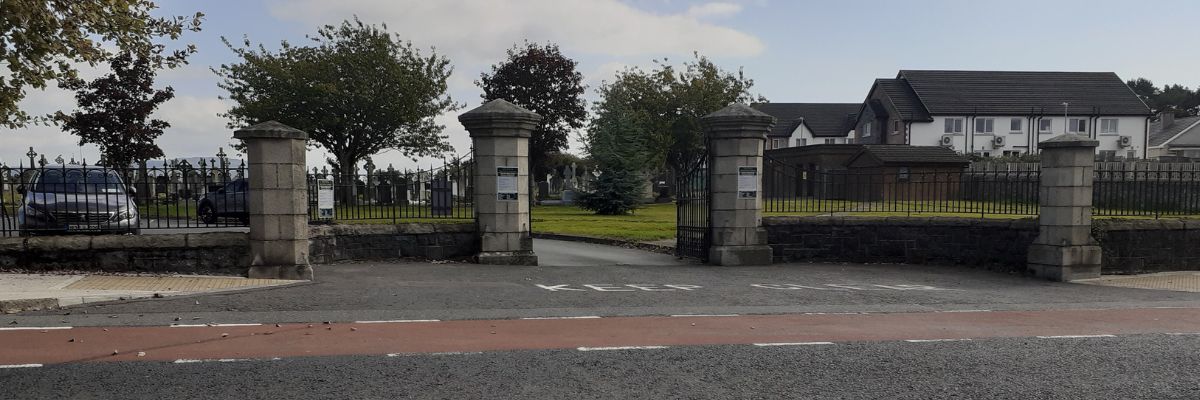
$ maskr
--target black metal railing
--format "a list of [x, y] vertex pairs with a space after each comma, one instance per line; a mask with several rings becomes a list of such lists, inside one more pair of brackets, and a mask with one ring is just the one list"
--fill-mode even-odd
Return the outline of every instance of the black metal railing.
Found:
[[[473, 185], [474, 161], [469, 154], [436, 167], [396, 170], [390, 168], [382, 171], [369, 167], [363, 173], [343, 174], [315, 171], [308, 175], [309, 216], [311, 222], [359, 222], [363, 223], [414, 222], [440, 220], [473, 220], [475, 216], [473, 200]], [[332, 200], [332, 215], [322, 215], [321, 180], [332, 186]]]
[[200, 160], [195, 166], [187, 161], [156, 161], [144, 167], [127, 167], [91, 166], [70, 164], [35, 167], [0, 167], [0, 236], [37, 235], [72, 233], [111, 233], [136, 234], [147, 229], [174, 229], [239, 227], [247, 225], [245, 178], [246, 172], [241, 164], [236, 169], [223, 162], [216, 166]]
[[1194, 216], [1200, 215], [1200, 171], [1184, 170], [1172, 170], [1169, 164], [1162, 164], [1151, 170], [1144, 168], [1135, 169], [1115, 168], [1097, 169], [1094, 174], [1093, 207], [1093, 216], [1131, 217]]
[[934, 167], [882, 167], [866, 169], [835, 171], [803, 168], [768, 158], [764, 159], [763, 193], [764, 197], [764, 212], [780, 214], [835, 215], [846, 214], [979, 216], [996, 215], [1038, 215], [1039, 171], [973, 171], [956, 168]]

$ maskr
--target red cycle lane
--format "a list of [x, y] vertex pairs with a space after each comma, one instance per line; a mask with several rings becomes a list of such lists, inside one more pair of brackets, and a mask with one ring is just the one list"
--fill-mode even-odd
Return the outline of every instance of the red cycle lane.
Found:
[[464, 320], [459, 321], [258, 325], [254, 326], [131, 327], [0, 330], [0, 365], [46, 364], [105, 361], [154, 361], [281, 358], [285, 357], [551, 349], [660, 346], [956, 339], [1011, 337], [1113, 335], [1161, 333], [1200, 334], [1200, 308], [1175, 308], [1171, 309], [1136, 309], [860, 314], [808, 314], [720, 316], [627, 317], [580, 319]]

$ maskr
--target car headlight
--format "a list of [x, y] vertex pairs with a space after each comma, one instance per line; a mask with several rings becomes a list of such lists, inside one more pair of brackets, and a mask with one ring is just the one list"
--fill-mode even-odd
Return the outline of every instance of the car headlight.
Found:
[[115, 221], [122, 221], [134, 219], [138, 216], [136, 209], [130, 208], [119, 210], [114, 216], [113, 219]]
[[26, 216], [39, 217], [49, 217], [48, 213], [41, 210], [31, 204], [25, 204], [24, 211]]

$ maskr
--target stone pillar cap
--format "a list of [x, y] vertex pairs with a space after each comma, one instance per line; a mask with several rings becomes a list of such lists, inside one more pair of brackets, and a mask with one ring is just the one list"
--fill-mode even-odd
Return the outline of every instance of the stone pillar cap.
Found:
[[733, 121], [741, 123], [755, 124], [774, 125], [776, 119], [771, 116], [744, 104], [736, 103], [709, 114], [701, 118], [703, 122], [707, 123]]
[[1055, 148], [1078, 147], [1084, 147], [1093, 148], [1099, 146], [1099, 141], [1092, 139], [1087, 136], [1075, 134], [1065, 134], [1045, 140], [1038, 145], [1039, 149]]
[[485, 120], [517, 120], [539, 122], [542, 120], [542, 116], [502, 99], [494, 99], [478, 107], [460, 115], [457, 119], [463, 123]]
[[273, 139], [292, 139], [307, 140], [309, 135], [305, 132], [288, 126], [277, 121], [271, 120], [240, 129], [235, 131], [233, 138], [238, 139], [264, 138]]
[[710, 138], [718, 139], [749, 138], [766, 139], [767, 134], [776, 122], [775, 118], [743, 104], [734, 104], [700, 118], [701, 122]]

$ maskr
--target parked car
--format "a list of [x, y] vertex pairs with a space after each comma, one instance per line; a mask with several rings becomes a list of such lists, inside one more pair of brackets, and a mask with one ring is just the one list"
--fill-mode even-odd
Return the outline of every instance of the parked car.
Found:
[[126, 186], [119, 174], [114, 171], [96, 167], [71, 166], [48, 166], [40, 170], [32, 180], [29, 187], [19, 187], [18, 192], [23, 196], [16, 215], [20, 235], [51, 233], [140, 233], [138, 208], [131, 195], [135, 193], [133, 188]]
[[207, 224], [216, 224], [219, 218], [236, 218], [243, 223], [248, 222], [249, 218], [247, 200], [248, 182], [244, 179], [238, 179], [230, 182], [220, 189], [206, 193], [198, 204], [198, 215], [201, 221]]

